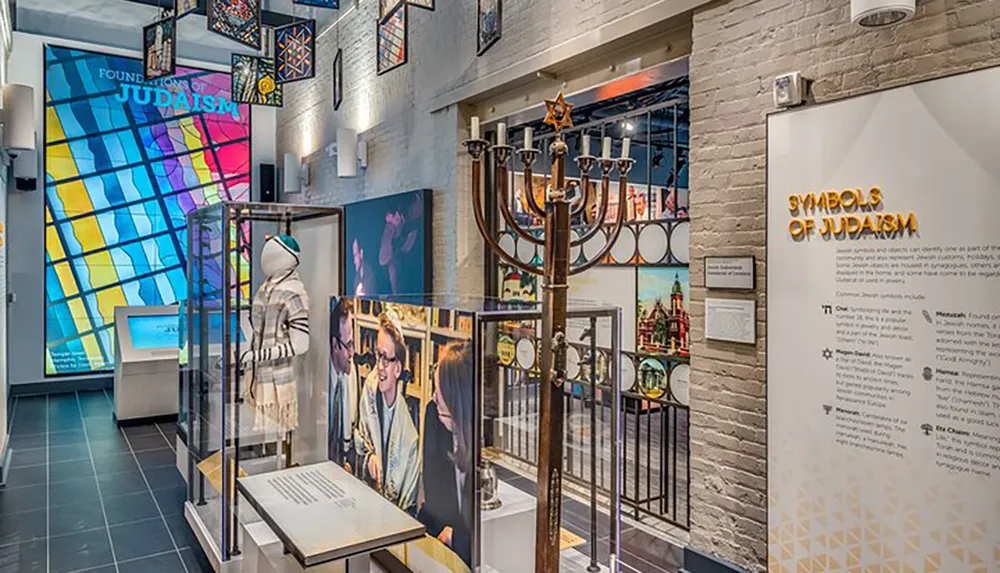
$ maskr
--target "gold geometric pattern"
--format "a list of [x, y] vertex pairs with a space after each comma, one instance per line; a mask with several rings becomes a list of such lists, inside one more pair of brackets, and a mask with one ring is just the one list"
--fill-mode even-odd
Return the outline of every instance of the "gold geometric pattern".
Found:
[[[874, 453], [852, 451], [837, 445], [821, 451], [805, 451], [800, 436], [771, 437], [769, 462], [768, 573], [1000, 573], [1000, 489], [989, 490], [995, 479], [952, 474], [938, 467], [918, 467], [907, 460]], [[805, 462], [800, 465], [792, 464], [795, 459]]]

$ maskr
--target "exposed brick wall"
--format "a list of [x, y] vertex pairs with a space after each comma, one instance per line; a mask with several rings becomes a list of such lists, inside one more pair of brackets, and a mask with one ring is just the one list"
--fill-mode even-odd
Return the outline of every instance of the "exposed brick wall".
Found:
[[[881, 31], [863, 31], [850, 24], [849, 0], [733, 0], [705, 5], [694, 13], [691, 65], [691, 177], [692, 253], [691, 282], [693, 330], [691, 408], [692, 470], [692, 545], [759, 572], [765, 570], [767, 554], [765, 348], [765, 117], [773, 108], [771, 85], [775, 74], [797, 70], [813, 81], [812, 91], [818, 103], [1000, 63], [1000, 2], [993, 0], [920, 0], [914, 21]], [[754, 348], [704, 341], [704, 290], [703, 256], [755, 254], [758, 260], [758, 345]]]

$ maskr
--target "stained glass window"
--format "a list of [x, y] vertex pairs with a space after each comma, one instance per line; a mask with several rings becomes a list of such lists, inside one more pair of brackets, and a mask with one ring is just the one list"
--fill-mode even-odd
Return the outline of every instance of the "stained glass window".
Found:
[[232, 103], [230, 74], [178, 66], [175, 75], [154, 86], [143, 82], [143, 64], [140, 60], [49, 45], [45, 47], [45, 285], [46, 375], [111, 371], [114, 362], [113, 333], [114, 307], [173, 304], [186, 297], [186, 214], [196, 208], [226, 200], [248, 200], [251, 164], [249, 107]]

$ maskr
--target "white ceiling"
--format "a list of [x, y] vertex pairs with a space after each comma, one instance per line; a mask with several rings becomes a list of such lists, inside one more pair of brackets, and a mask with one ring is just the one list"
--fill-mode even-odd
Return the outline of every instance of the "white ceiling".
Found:
[[[16, 0], [18, 31], [83, 41], [123, 48], [139, 49], [141, 27], [158, 18], [159, 10], [153, 7], [125, 0]], [[183, 58], [224, 63], [228, 63], [232, 52], [244, 52], [249, 51], [237, 43], [207, 31], [206, 18], [192, 15], [182, 19], [178, 25], [178, 55]], [[263, 9], [317, 19], [317, 29], [322, 30], [338, 18], [340, 11], [293, 5], [292, 0], [263, 0]], [[352, 0], [342, 0], [346, 8]]]

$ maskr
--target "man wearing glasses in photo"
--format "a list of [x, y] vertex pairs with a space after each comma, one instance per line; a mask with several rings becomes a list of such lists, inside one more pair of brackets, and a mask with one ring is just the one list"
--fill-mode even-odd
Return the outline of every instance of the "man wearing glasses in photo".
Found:
[[331, 311], [331, 321], [329, 401], [329, 433], [328, 437], [329, 459], [350, 472], [355, 464], [355, 454], [353, 433], [357, 423], [358, 384], [356, 381], [354, 359], [355, 349], [353, 334], [353, 301], [342, 297], [337, 299]]
[[420, 470], [417, 431], [409, 414], [398, 382], [403, 372], [406, 349], [401, 328], [394, 312], [387, 309], [380, 314], [376, 346], [376, 368], [368, 375], [359, 404], [359, 419], [355, 433], [355, 446], [364, 476], [384, 497], [412, 515], [417, 513], [417, 493]]

